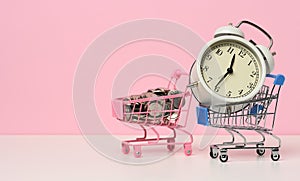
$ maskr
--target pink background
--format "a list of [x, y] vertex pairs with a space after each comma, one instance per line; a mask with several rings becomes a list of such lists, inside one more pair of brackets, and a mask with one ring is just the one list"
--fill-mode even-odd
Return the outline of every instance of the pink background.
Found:
[[[72, 86], [74, 74], [81, 55], [90, 43], [100, 34], [118, 24], [137, 19], [152, 18], [165, 19], [185, 25], [195, 32], [206, 41], [210, 40], [215, 29], [230, 22], [236, 23], [243, 19], [251, 20], [262, 26], [270, 32], [275, 40], [273, 49], [277, 51], [275, 73], [282, 73], [288, 78], [282, 91], [276, 126], [276, 134], [300, 134], [298, 115], [299, 96], [298, 83], [299, 64], [297, 59], [299, 51], [299, 37], [300, 27], [299, 4], [296, 0], [292, 1], [267, 1], [255, 0], [247, 2], [235, 1], [167, 1], [88, 1], [40, 1], [36, 0], [22, 1], [13, 1], [1, 2], [0, 11], [1, 26], [0, 33], [0, 82], [2, 87], [0, 97], [0, 134], [81, 134], [73, 113], [72, 96]], [[144, 47], [145, 51], [151, 47], [155, 49], [151, 43]], [[182, 61], [188, 67], [192, 61]], [[164, 49], [157, 49], [161, 55]], [[110, 105], [106, 106], [110, 109]]]

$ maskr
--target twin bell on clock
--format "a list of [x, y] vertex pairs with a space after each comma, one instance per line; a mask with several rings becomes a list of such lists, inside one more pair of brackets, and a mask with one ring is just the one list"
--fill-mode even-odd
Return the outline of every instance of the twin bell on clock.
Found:
[[[209, 107], [213, 110], [224, 113], [240, 111], [243, 107], [234, 106], [235, 103], [246, 102], [252, 99], [260, 90], [264, 83], [266, 75], [272, 72], [274, 68], [274, 61], [273, 56], [276, 53], [271, 53], [271, 49], [273, 42], [272, 37], [263, 29], [257, 25], [249, 21], [242, 21], [235, 26], [231, 24], [217, 29], [212, 40], [207, 43], [202, 49], [197, 59], [194, 63], [190, 71], [190, 85], [194, 96], [201, 105]], [[246, 40], [243, 31], [240, 29], [241, 25], [248, 25], [261, 32], [268, 38], [270, 42], [268, 46], [258, 45], [252, 40]], [[222, 110], [218, 105], [225, 105], [223, 104], [229, 105], [226, 107], [222, 106]]]

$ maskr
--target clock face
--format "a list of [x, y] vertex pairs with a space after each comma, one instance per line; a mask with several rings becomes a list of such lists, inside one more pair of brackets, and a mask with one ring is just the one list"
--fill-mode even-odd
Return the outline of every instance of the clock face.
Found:
[[200, 69], [202, 77], [207, 86], [214, 92], [219, 95], [223, 97], [230, 98], [239, 98], [244, 97], [250, 94], [258, 85], [262, 76], [262, 71], [260, 62], [257, 57], [254, 51], [253, 51], [244, 44], [237, 41], [223, 40], [224, 41], [219, 41], [213, 44], [204, 52], [200, 65]]

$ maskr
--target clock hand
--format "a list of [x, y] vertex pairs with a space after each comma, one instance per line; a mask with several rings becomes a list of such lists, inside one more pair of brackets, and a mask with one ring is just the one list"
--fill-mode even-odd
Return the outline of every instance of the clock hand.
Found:
[[232, 68], [235, 61], [235, 53], [232, 58], [230, 66], [227, 70], [228, 72], [228, 69], [232, 69], [230, 70], [233, 71]]
[[233, 73], [233, 69], [232, 68], [235, 61], [235, 54], [234, 54], [231, 61], [230, 66], [227, 70], [227, 72], [225, 74], [219, 81], [215, 86], [215, 88], [216, 90], [218, 86], [228, 75]]
[[225, 74], [218, 82], [215, 86], [215, 89], [217, 89], [218, 85], [230, 74], [227, 70], [227, 72]]

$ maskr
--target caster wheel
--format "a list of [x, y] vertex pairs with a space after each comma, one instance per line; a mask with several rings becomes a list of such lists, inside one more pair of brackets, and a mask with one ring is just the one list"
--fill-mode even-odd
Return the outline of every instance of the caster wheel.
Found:
[[219, 155], [217, 151], [211, 150], [210, 153], [210, 157], [214, 159], [218, 157], [218, 155]]
[[122, 151], [124, 154], [128, 154], [130, 151], [129, 145], [122, 143]]
[[274, 161], [278, 161], [280, 158], [280, 154], [278, 153], [273, 153], [272, 151], [271, 155], [271, 159]]
[[257, 143], [256, 146], [258, 148], [264, 146], [264, 143]]
[[186, 156], [190, 156], [192, 153], [192, 147], [190, 143], [185, 143], [184, 146], [184, 152]]
[[228, 160], [228, 155], [220, 155], [220, 157], [219, 158], [221, 162], [227, 162]]
[[140, 158], [142, 156], [141, 147], [142, 146], [136, 146], [132, 147], [134, 148], [134, 155], [136, 158]]
[[175, 144], [175, 139], [173, 138], [169, 138], [168, 140], [167, 138], [167, 143], [171, 143], [173, 144], [167, 145], [167, 147], [169, 151], [173, 151], [175, 148], [175, 146], [174, 142]]
[[265, 152], [265, 149], [259, 148], [256, 150], [256, 152], [259, 156], [263, 156]]

